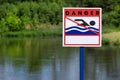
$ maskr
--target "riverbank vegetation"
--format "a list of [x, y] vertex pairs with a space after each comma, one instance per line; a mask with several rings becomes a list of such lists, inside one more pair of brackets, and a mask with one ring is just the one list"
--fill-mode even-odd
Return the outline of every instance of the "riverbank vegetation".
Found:
[[103, 34], [103, 38], [102, 41], [103, 39], [103, 44], [106, 45], [112, 45], [116, 46], [120, 45], [120, 35], [119, 37], [120, 33], [120, 32], [110, 32], [112, 33], [107, 33]]
[[57, 28], [52, 29], [54, 28], [42, 28], [38, 30], [26, 30], [11, 32], [11, 31], [3, 33], [1, 36], [2, 37], [61, 37], [62, 36], [61, 29], [62, 31], [61, 27], [57, 27]]
[[[0, 6], [1, 7], [0, 14], [0, 25], [1, 23], [0, 27], [1, 31], [0, 29], [1, 34], [3, 32], [9, 32], [9, 31], [13, 32], [25, 30], [37, 30], [41, 28], [41, 27], [45, 28], [44, 27], [48, 27], [50, 25], [60, 25], [58, 24], [62, 21], [61, 18], [62, 20], [61, 9], [63, 7], [59, 7], [61, 6], [55, 3], [53, 3], [39, 2], [39, 3], [31, 1], [30, 2], [26, 1], [26, 2], [9, 3], [5, 3], [1, 5]], [[43, 27], [43, 26], [44, 24], [48, 24], [46, 25]]]
[[31, 36], [36, 35], [36, 36], [47, 35], [61, 35], [62, 33], [62, 8], [65, 7], [101, 7], [102, 9], [102, 23], [103, 33], [115, 32], [120, 30], [120, 4], [120, 0], [105, 0], [107, 1], [101, 0], [63, 0], [16, 0], [0, 0], [0, 33], [1, 37], [4, 36], [22, 36], [27, 35]]

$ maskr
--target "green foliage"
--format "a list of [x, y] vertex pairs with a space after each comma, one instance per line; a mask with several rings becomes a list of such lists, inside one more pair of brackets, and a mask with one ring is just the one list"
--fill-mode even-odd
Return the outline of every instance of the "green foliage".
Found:
[[11, 13], [9, 13], [6, 17], [1, 20], [1, 25], [4, 31], [19, 31], [21, 29], [20, 24], [21, 26], [21, 22], [19, 18], [15, 15]]
[[113, 44], [116, 46], [120, 46], [120, 40], [116, 40]]
[[110, 45], [110, 41], [107, 39], [103, 38], [102, 40], [102, 44], [105, 45]]
[[[0, 5], [0, 7], [3, 7], [1, 8], [0, 9], [0, 24], [1, 22], [0, 27], [1, 25], [0, 30], [1, 30], [0, 32], [13, 31], [17, 31], [21, 30], [26, 29], [26, 26], [29, 25], [30, 25], [30, 28], [35, 29], [36, 24], [37, 25], [49, 23], [54, 24], [59, 24], [61, 21], [62, 14], [60, 13], [62, 13], [62, 9], [61, 5], [59, 5], [56, 3], [57, 1], [56, 2], [52, 1], [48, 3], [46, 2], [37, 2], [39, 3], [31, 1], [29, 2], [18, 2], [14, 4], [10, 3], [6, 3], [2, 5]], [[61, 1], [60, 3], [62, 3]]]
[[29, 30], [26, 30], [14, 32], [7, 32], [2, 35], [2, 36], [7, 37], [37, 37], [35, 36], [39, 37], [52, 36], [50, 37], [54, 36], [53, 37], [57, 36], [61, 36], [62, 33], [61, 28], [55, 29], [57, 28], [53, 29], [46, 28], [42, 28], [40, 29], [36, 31], [37, 30], [31, 30], [33, 31]]
[[2, 33], [10, 30], [8, 28], [6, 25], [6, 22], [4, 18], [0, 21], [0, 33]]
[[114, 10], [108, 13], [108, 12], [103, 14], [103, 18], [102, 21], [104, 26], [102, 27], [110, 28], [111, 29], [116, 28], [118, 31], [120, 28], [120, 21], [119, 23], [120, 19], [120, 6], [118, 5], [117, 4], [114, 8]]
[[[18, 31], [26, 29], [29, 29], [25, 27], [29, 26], [30, 29], [37, 29], [36, 26], [38, 27], [38, 25], [44, 24], [57, 25], [61, 23], [62, 21], [62, 9], [64, 6], [69, 7], [101, 7], [103, 11], [102, 10], [103, 15], [102, 19], [103, 25], [103, 27], [111, 28], [112, 29], [113, 27], [118, 28], [120, 28], [120, 4], [119, 6], [120, 0], [87, 0], [0, 0], [0, 32], [11, 31]], [[46, 27], [45, 25], [44, 27]]]
[[5, 20], [6, 22], [6, 26], [8, 26], [10, 32], [11, 31], [18, 31], [22, 28], [20, 26], [21, 22], [19, 18], [15, 15], [13, 14], [8, 14], [10, 15], [6, 16]]
[[120, 27], [120, 5], [116, 5], [114, 11], [113, 10], [110, 14], [110, 18], [112, 18], [111, 20], [111, 24], [112, 22], [116, 27]]

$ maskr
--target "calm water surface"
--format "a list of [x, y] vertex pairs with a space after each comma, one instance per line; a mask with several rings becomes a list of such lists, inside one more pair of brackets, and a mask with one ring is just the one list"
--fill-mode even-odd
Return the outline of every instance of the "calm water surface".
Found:
[[[8, 39], [0, 39], [0, 80], [79, 80], [79, 48], [62, 48], [62, 43], [61, 38], [38, 38], [28, 39], [24, 38], [20, 39], [16, 38], [10, 38]], [[120, 80], [120, 48], [110, 48], [105, 47], [101, 48], [85, 48], [85, 80]]]
[[85, 55], [85, 80], [120, 80], [120, 48], [118, 47], [110, 48], [112, 47], [104, 47], [102, 48], [87, 48]]
[[4, 39], [0, 40], [0, 80], [79, 80], [79, 49], [75, 48], [62, 48], [61, 38], [51, 39], [53, 38], [48, 38], [40, 39], [42, 38], [26, 39], [14, 39], [10, 38], [12, 39]]

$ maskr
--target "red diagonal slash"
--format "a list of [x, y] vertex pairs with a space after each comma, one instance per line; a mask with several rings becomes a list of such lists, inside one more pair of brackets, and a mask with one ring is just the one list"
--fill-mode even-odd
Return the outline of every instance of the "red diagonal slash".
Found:
[[92, 32], [96, 34], [98, 34], [98, 33], [92, 30], [86, 26], [83, 25], [78, 23], [75, 21], [71, 19], [66, 17], [66, 19], [67, 19], [75, 23], [80, 26], [85, 27], [83, 28], [87, 29]]

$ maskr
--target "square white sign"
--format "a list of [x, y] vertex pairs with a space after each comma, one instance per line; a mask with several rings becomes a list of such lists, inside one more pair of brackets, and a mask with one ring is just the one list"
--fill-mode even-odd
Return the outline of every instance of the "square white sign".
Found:
[[66, 47], [100, 47], [101, 45], [101, 28], [102, 30], [101, 25], [101, 8], [63, 8], [63, 46]]

